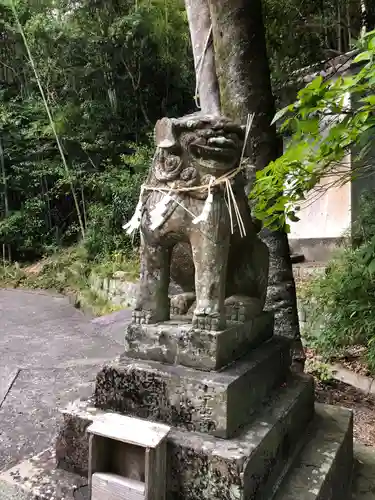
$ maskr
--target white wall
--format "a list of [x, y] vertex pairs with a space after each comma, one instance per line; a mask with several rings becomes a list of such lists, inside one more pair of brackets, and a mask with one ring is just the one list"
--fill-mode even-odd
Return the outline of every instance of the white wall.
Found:
[[[296, 215], [301, 219], [297, 222], [289, 222], [291, 229], [289, 237], [292, 239], [310, 239], [339, 238], [351, 228], [351, 183], [349, 182], [341, 187], [332, 187], [327, 190], [327, 186], [335, 179], [328, 178], [315, 189], [309, 193], [307, 200], [302, 203], [300, 212]], [[347, 166], [350, 168], [350, 161]]]
[[[351, 182], [347, 182], [344, 186], [340, 186], [330, 187], [347, 172], [351, 171], [351, 154], [346, 156], [339, 167], [342, 174], [325, 178], [317, 187], [309, 193], [306, 200], [300, 204], [301, 210], [297, 215], [301, 220], [295, 223], [289, 222], [291, 228], [291, 232], [289, 236], [292, 239], [309, 239], [340, 238], [351, 229], [351, 217], [352, 195]], [[321, 129], [323, 136], [328, 132], [332, 118], [329, 117], [321, 123]], [[346, 95], [346, 106], [350, 109], [351, 103], [350, 94]]]

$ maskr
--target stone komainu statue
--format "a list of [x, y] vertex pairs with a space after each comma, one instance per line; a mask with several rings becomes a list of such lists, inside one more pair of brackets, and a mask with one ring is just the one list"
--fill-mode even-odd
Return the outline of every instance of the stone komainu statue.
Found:
[[[218, 179], [239, 166], [245, 133], [244, 128], [223, 117], [195, 114], [176, 119], [164, 118], [157, 123], [155, 128], [156, 150], [146, 183], [141, 221], [141, 287], [133, 318], [135, 323], [156, 323], [170, 319], [170, 312], [181, 315], [192, 313], [193, 326], [201, 329], [220, 330], [225, 328], [226, 319], [245, 321], [261, 312], [265, 303], [268, 277], [269, 259], [268, 249], [257, 235], [259, 228], [252, 219], [248, 201], [244, 191], [245, 181], [241, 171], [230, 181], [246, 233], [242, 238], [234, 208], [228, 209], [229, 202], [224, 182], [212, 189], [212, 203], [205, 221], [193, 223], [193, 219], [202, 213], [208, 194], [207, 186], [213, 178]], [[164, 198], [164, 214], [158, 227], [152, 227], [151, 213]], [[168, 292], [171, 277], [182, 289], [183, 293], [169, 299]], [[171, 198], [165, 198], [165, 188], [172, 188]]]

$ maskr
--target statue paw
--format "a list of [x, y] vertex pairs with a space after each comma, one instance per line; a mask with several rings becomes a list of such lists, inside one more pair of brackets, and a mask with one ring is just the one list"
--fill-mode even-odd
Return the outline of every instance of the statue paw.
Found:
[[132, 320], [133, 324], [153, 324], [170, 320], [170, 301], [168, 295], [166, 298], [162, 296], [162, 300], [151, 300], [147, 297], [142, 300], [138, 301], [132, 314]]
[[151, 320], [152, 315], [150, 311], [140, 310], [134, 310], [132, 314], [132, 320], [134, 324], [147, 324], [151, 322], [150, 320]]
[[187, 314], [190, 308], [195, 300], [195, 292], [187, 292], [170, 297], [170, 311], [171, 315], [183, 315]]
[[225, 318], [218, 311], [218, 307], [206, 306], [208, 307], [198, 308], [195, 309], [192, 322], [194, 327], [203, 330], [215, 331], [219, 331], [225, 328]]
[[147, 310], [141, 309], [137, 309], [133, 311], [132, 316], [132, 322], [135, 324], [153, 324], [170, 320], [169, 311], [169, 303], [167, 308], [160, 308], [156, 311]]
[[262, 303], [259, 299], [255, 297], [235, 296], [231, 296], [226, 299], [225, 304], [227, 320], [229, 320], [243, 323], [259, 315], [262, 311]]

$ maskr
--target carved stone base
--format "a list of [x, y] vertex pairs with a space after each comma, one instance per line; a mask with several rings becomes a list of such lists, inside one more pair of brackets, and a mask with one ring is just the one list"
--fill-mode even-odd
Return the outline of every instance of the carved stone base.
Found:
[[225, 330], [217, 332], [202, 330], [195, 328], [184, 319], [175, 318], [170, 321], [151, 325], [146, 325], [131, 324], [127, 327], [125, 337], [125, 356], [136, 359], [151, 360], [171, 365], [181, 365], [207, 371], [221, 369], [239, 358], [245, 353], [271, 338], [273, 333], [273, 315], [269, 313], [264, 313], [245, 323], [231, 322]]
[[[203, 435], [173, 430], [168, 439], [167, 488], [166, 500], [236, 500], [240, 499], [269, 500], [341, 500], [349, 498], [353, 461], [352, 418], [349, 410], [325, 405], [315, 405], [315, 415], [310, 423], [312, 412], [312, 389], [300, 384], [288, 385], [280, 396], [273, 399], [272, 405], [265, 406], [252, 426], [247, 428], [238, 438], [226, 441]], [[57, 469], [53, 450], [47, 450], [38, 456], [20, 463], [0, 475], [0, 498], [23, 500], [89, 500], [87, 475], [88, 439], [85, 428], [104, 413], [99, 410], [89, 409], [87, 403], [81, 402], [70, 408], [70, 413], [65, 413], [64, 422], [57, 441]], [[353, 498], [371, 498], [371, 462], [366, 465], [369, 470], [364, 474], [365, 467], [360, 466], [356, 472], [359, 477]], [[75, 446], [80, 445], [81, 462], [64, 461], [71, 454], [73, 434]], [[368, 457], [361, 452], [360, 460]], [[74, 471], [79, 473], [66, 472], [67, 468]], [[74, 434], [81, 428], [81, 434]]]
[[[201, 479], [199, 481], [208, 480], [202, 476], [208, 473], [209, 461], [215, 467], [215, 457], [217, 461], [216, 466], [220, 469], [220, 462], [224, 465], [228, 459], [227, 466], [232, 462], [233, 468], [231, 474], [239, 474], [235, 469], [236, 464], [241, 464], [247, 457], [251, 457], [254, 475], [265, 475], [267, 463], [274, 465], [276, 454], [289, 453], [285, 441], [293, 448], [313, 415], [313, 387], [312, 378], [305, 376], [296, 376], [289, 379], [284, 388], [275, 390], [271, 397], [260, 407], [251, 424], [247, 425], [237, 438], [226, 440], [218, 439], [212, 436], [177, 430], [173, 430], [168, 438], [170, 459], [169, 476], [170, 488], [177, 489], [179, 483], [187, 492], [189, 487], [189, 474]], [[88, 450], [87, 436], [85, 431], [88, 425], [104, 412], [94, 407], [91, 401], [81, 401], [73, 404], [63, 412], [64, 421], [57, 440], [56, 451], [59, 466], [86, 475]], [[202, 470], [197, 463], [202, 460], [206, 462]], [[283, 451], [281, 445], [284, 441]]]
[[[349, 497], [353, 460], [352, 414], [349, 410], [325, 405], [316, 405], [314, 414], [314, 391], [311, 377], [298, 375], [290, 377], [283, 387], [276, 389], [259, 409], [251, 421], [235, 439], [223, 440], [209, 435], [172, 429], [168, 439], [167, 482], [167, 500], [209, 500], [213, 498], [229, 500], [247, 499], [268, 500], [275, 496], [277, 500], [307, 499], [312, 500], [342, 500]], [[86, 429], [96, 418], [100, 418], [105, 412], [93, 406], [93, 401], [77, 401], [63, 411], [63, 421], [56, 443], [57, 467], [84, 475], [88, 473], [88, 440]]]
[[234, 435], [238, 429], [249, 422], [251, 416], [273, 388], [281, 385], [287, 375], [290, 364], [290, 351], [289, 342], [279, 338], [274, 338], [223, 371], [207, 373], [181, 366], [170, 366], [156, 362], [136, 361], [124, 358], [105, 366], [97, 376], [95, 392], [95, 405], [100, 408], [165, 423], [191, 431], [205, 432], [223, 438], [228, 438]]

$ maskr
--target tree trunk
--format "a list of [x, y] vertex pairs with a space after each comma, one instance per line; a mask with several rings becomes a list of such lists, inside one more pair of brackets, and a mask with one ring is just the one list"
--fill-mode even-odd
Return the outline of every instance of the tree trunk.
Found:
[[[276, 111], [271, 87], [270, 74], [266, 47], [261, 0], [209, 0], [214, 42], [216, 69], [219, 81], [222, 114], [245, 124], [248, 114], [255, 114], [251, 131], [251, 143], [249, 147], [249, 154], [258, 171], [280, 156], [282, 146], [276, 132], [276, 127], [270, 125]], [[262, 237], [270, 249], [270, 271], [267, 307], [275, 312], [275, 333], [293, 339], [293, 361], [296, 369], [303, 369], [305, 359], [300, 336], [295, 286], [287, 236], [285, 232], [262, 230]]]
[[185, 5], [187, 13], [191, 38], [195, 68], [197, 81], [196, 90], [198, 94], [200, 107], [203, 113], [208, 114], [220, 114], [220, 104], [218, 82], [216, 72], [214, 51], [212, 43], [212, 34], [210, 37], [211, 22], [209, 8], [207, 0], [185, 0]]
[[364, 0], [365, 12], [365, 22], [367, 31], [371, 31], [375, 29], [375, 9], [374, 0]]
[[336, 28], [337, 34], [337, 49], [341, 54], [342, 52], [342, 40], [341, 21], [341, 6], [339, 1], [337, 4], [337, 24]]

